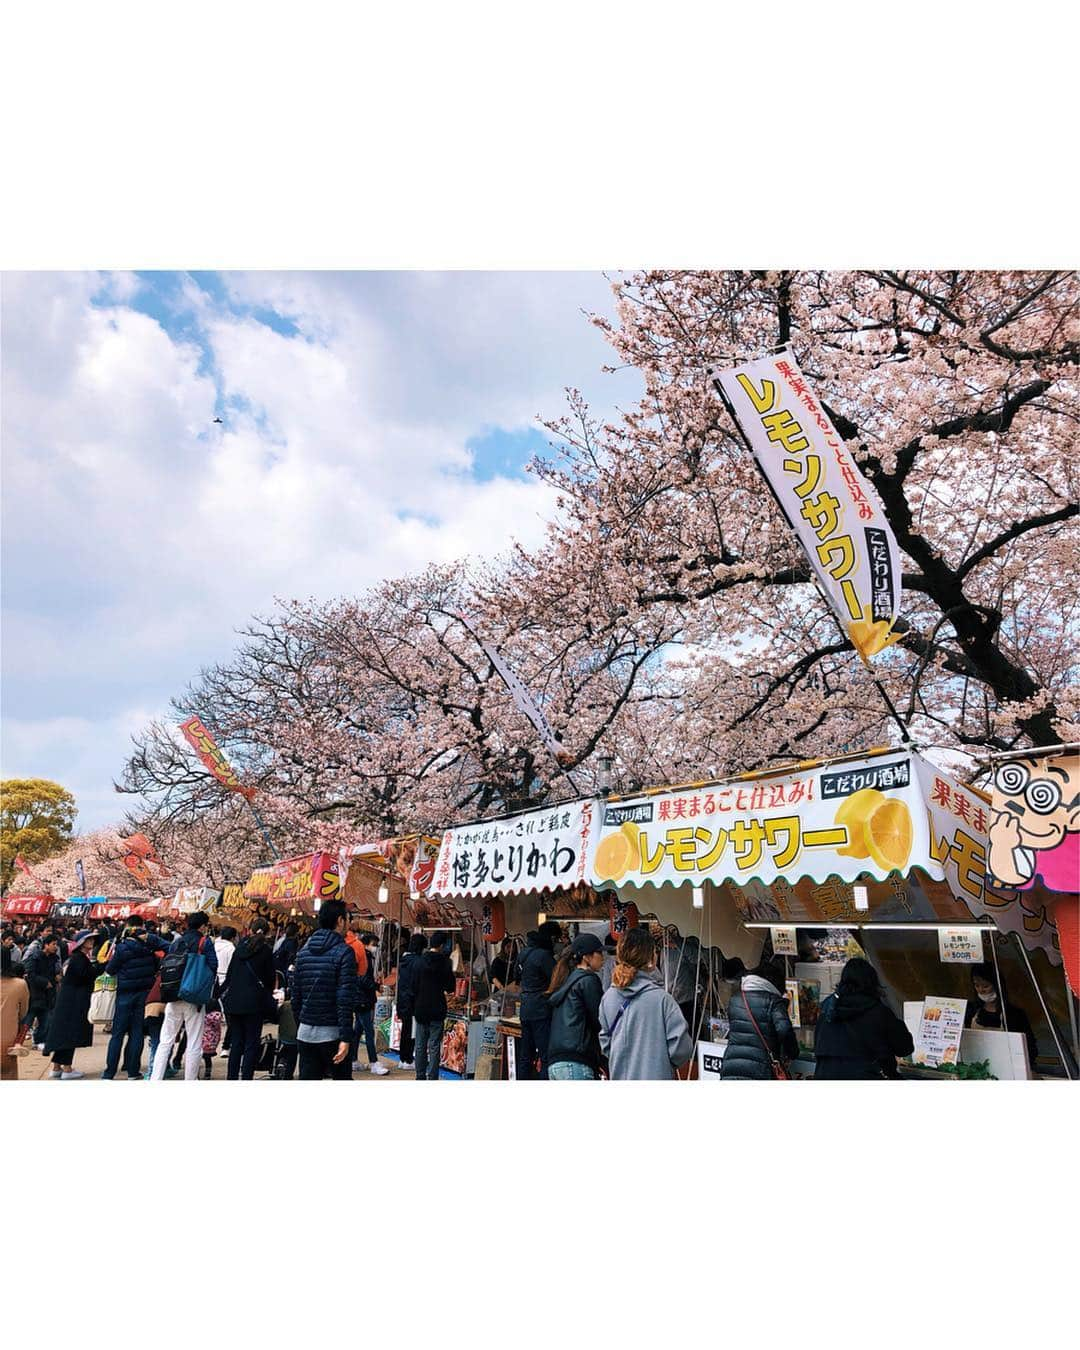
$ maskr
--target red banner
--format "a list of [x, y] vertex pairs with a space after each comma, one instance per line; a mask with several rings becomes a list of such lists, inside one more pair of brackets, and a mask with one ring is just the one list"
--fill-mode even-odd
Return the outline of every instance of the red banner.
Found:
[[4, 901], [3, 912], [4, 916], [29, 916], [44, 915], [48, 913], [55, 900], [51, 895], [28, 896], [18, 895], [10, 897]]
[[192, 716], [180, 725], [180, 729], [186, 740], [195, 750], [203, 764], [224, 787], [231, 791], [239, 792], [250, 801], [255, 795], [255, 789], [243, 787], [212, 736], [198, 716]]
[[138, 902], [105, 902], [91, 905], [89, 917], [93, 919], [126, 919], [132, 916], [141, 907]]

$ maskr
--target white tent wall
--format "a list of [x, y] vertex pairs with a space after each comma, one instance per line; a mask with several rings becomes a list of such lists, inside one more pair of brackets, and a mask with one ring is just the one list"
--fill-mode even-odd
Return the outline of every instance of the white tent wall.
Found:
[[653, 914], [661, 924], [675, 924], [682, 937], [693, 936], [699, 938], [704, 947], [718, 947], [727, 958], [739, 956], [748, 968], [753, 968], [758, 962], [764, 943], [764, 930], [747, 930], [734, 904], [725, 893], [706, 882], [703, 887], [703, 907], [698, 909], [693, 906], [693, 888], [689, 885], [638, 886], [613, 887], [623, 903], [633, 902], [643, 918]]

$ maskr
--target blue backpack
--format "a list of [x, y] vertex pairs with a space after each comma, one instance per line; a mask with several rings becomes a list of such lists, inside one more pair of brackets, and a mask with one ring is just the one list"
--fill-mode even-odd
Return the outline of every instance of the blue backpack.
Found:
[[202, 1007], [209, 1003], [213, 995], [215, 976], [203, 951], [203, 944], [206, 938], [201, 938], [196, 949], [188, 953], [177, 995], [177, 999]]

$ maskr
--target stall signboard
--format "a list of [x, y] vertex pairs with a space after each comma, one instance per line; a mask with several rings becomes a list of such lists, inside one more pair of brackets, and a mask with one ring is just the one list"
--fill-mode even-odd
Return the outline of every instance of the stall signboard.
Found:
[[866, 661], [898, 639], [892, 628], [900, 610], [901, 570], [898, 546], [881, 501], [810, 388], [790, 349], [726, 370], [711, 368], [709, 373], [747, 439], [755, 459], [806, 554], [818, 583], [854, 646]]
[[968, 927], [964, 928], [943, 928], [938, 930], [939, 958], [943, 963], [978, 964], [984, 960], [983, 939], [983, 931], [977, 928]]
[[178, 888], [175, 893], [172, 904], [173, 909], [180, 914], [190, 914], [210, 908], [219, 898], [220, 892], [206, 887], [192, 886]]
[[963, 830], [943, 834], [935, 857], [923, 787], [923, 761], [913, 753], [897, 751], [842, 763], [808, 765], [776, 775], [749, 775], [730, 782], [657, 792], [623, 802], [601, 804], [590, 878], [595, 886], [635, 887], [726, 882], [741, 886], [756, 882], [768, 888], [781, 879], [793, 884], [805, 876], [822, 883], [850, 883], [862, 877], [883, 881], [917, 866], [935, 880], [959, 877], [961, 885], [985, 858], [985, 811], [981, 838], [974, 821]]
[[3, 911], [4, 917], [12, 917], [16, 916], [27, 917], [47, 915], [52, 907], [56, 902], [54, 897], [50, 895], [14, 895], [4, 899]]
[[108, 901], [102, 900], [91, 904], [89, 918], [93, 920], [105, 919], [112, 920], [123, 920], [132, 916], [145, 902], [137, 899]]
[[55, 919], [80, 919], [86, 917], [90, 906], [89, 898], [80, 897], [70, 897], [65, 901], [58, 902], [51, 907], [50, 916]]
[[914, 1063], [935, 1067], [945, 1064], [954, 1064], [958, 1061], [960, 1041], [964, 1028], [966, 1001], [962, 999], [928, 996], [924, 1001], [914, 1048], [913, 1059]]
[[389, 1044], [390, 1051], [400, 1051], [402, 1028], [402, 1021], [395, 1002], [393, 1007], [390, 1025]]
[[[1041, 936], [1046, 946], [1056, 937], [1069, 986], [1080, 997], [1080, 754], [1075, 746], [1062, 746], [1047, 753], [1006, 760], [997, 766], [994, 777], [989, 838], [989, 871], [992, 884], [1012, 895], [987, 897], [987, 904], [1010, 907], [1021, 920], [1024, 939], [1030, 944], [1032, 935]], [[1009, 932], [1014, 930], [995, 914], [995, 921]]]
[[338, 860], [329, 853], [320, 852], [279, 861], [254, 870], [244, 887], [243, 894], [245, 899], [283, 908], [297, 908], [310, 915], [315, 912], [317, 905], [327, 900], [338, 898], [340, 890]]
[[800, 1014], [800, 985], [798, 980], [788, 979], [786, 983], [786, 996], [789, 1018], [794, 1029], [802, 1026]]
[[448, 830], [443, 835], [431, 890], [436, 896], [473, 896], [477, 897], [570, 888], [586, 880], [593, 843], [597, 806], [591, 799], [547, 807], [499, 820], [487, 821]]
[[221, 889], [220, 907], [224, 909], [241, 909], [245, 908], [244, 887], [243, 882], [226, 882]]
[[798, 956], [797, 935], [796, 926], [773, 926], [771, 930], [772, 949], [775, 956]]

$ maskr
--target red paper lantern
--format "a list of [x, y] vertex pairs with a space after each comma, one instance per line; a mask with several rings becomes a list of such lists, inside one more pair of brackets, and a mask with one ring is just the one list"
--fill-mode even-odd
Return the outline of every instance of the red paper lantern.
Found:
[[622, 902], [616, 896], [612, 895], [609, 904], [609, 926], [611, 934], [616, 940], [632, 928], [638, 926], [639, 914], [636, 904], [632, 902]]
[[498, 899], [492, 899], [483, 901], [481, 916], [481, 933], [484, 941], [491, 943], [498, 943], [506, 936], [505, 913], [505, 906], [503, 901]]

